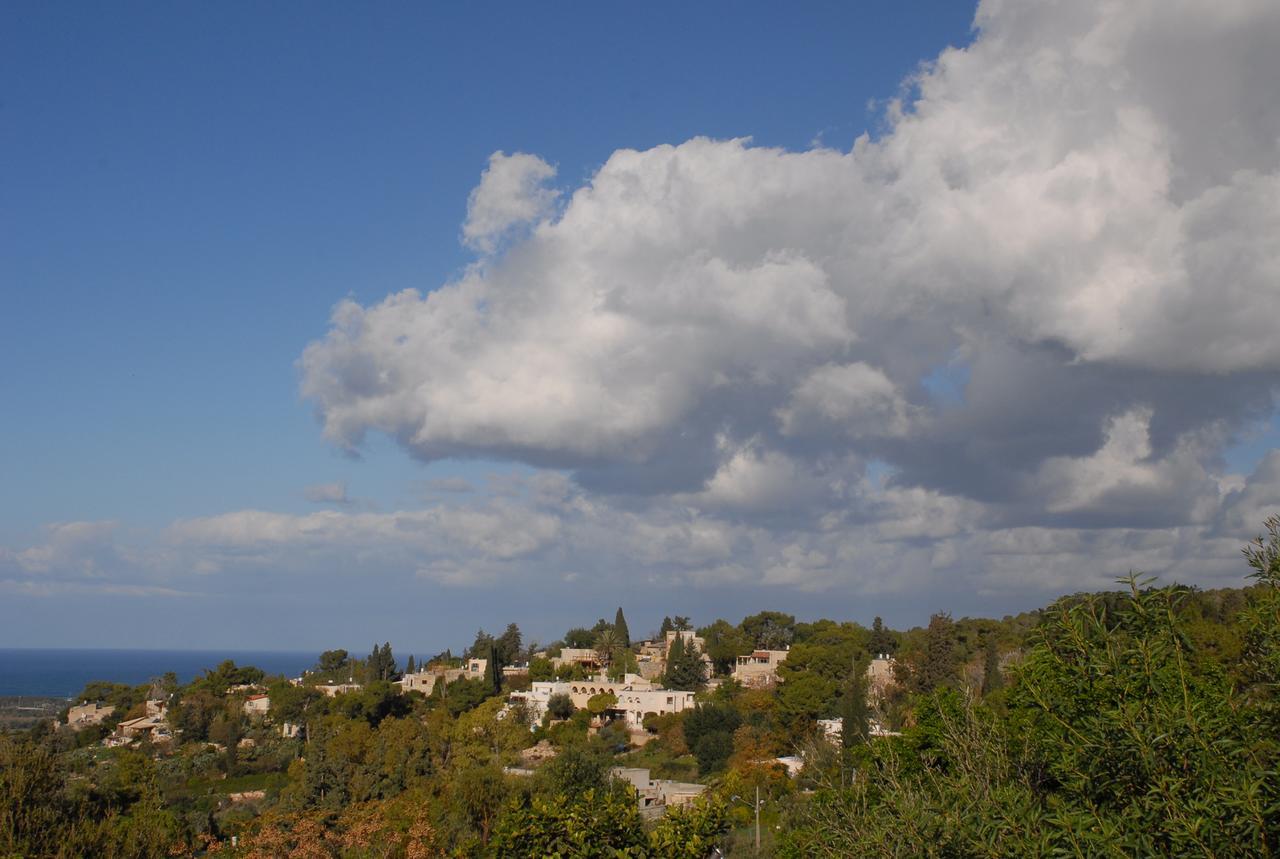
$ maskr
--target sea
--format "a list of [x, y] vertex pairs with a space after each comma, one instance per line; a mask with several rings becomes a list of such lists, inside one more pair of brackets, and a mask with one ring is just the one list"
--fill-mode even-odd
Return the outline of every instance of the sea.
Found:
[[27, 649], [0, 649], [0, 696], [37, 696], [70, 698], [78, 694], [88, 682], [100, 680], [137, 685], [172, 671], [185, 683], [225, 660], [234, 660], [237, 665], [253, 665], [270, 675], [296, 676], [316, 662], [316, 652], [247, 651], [223, 650]]

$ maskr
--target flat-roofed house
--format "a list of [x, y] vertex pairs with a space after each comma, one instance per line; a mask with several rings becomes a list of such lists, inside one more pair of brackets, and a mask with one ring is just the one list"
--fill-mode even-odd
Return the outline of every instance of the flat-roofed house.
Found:
[[624, 767], [615, 767], [609, 771], [613, 778], [628, 782], [637, 792], [641, 816], [646, 819], [653, 819], [663, 816], [669, 808], [686, 806], [707, 789], [703, 784], [679, 782], [672, 780], [655, 780], [650, 778], [650, 770], [646, 768]]
[[411, 674], [405, 674], [397, 683], [403, 692], [417, 691], [427, 696], [431, 695], [437, 682], [442, 676], [442, 672], [422, 671]]
[[634, 675], [627, 675], [633, 680], [621, 683], [600, 679], [581, 681], [534, 681], [528, 691], [511, 693], [510, 700], [524, 702], [535, 722], [540, 721], [546, 712], [549, 700], [554, 695], [567, 694], [577, 709], [583, 709], [593, 696], [604, 693], [611, 694], [616, 698], [615, 705], [607, 711], [615, 717], [624, 719], [631, 729], [642, 729], [645, 716], [651, 714], [662, 715], [681, 712], [694, 707], [694, 692], [654, 688], [652, 684]]
[[251, 716], [264, 717], [268, 713], [270, 705], [270, 700], [268, 694], [254, 694], [249, 696], [244, 700], [243, 709], [246, 714]]
[[113, 713], [115, 708], [109, 705], [103, 705], [97, 702], [93, 702], [69, 707], [66, 723], [70, 727], [78, 729], [99, 724], [106, 719]]
[[600, 661], [599, 654], [593, 648], [566, 648], [561, 649], [560, 655], [552, 658], [553, 667], [559, 668], [568, 665], [577, 665], [593, 670], [600, 667]]
[[746, 686], [757, 688], [765, 688], [778, 684], [777, 667], [787, 659], [788, 650], [755, 650], [750, 654], [738, 656], [732, 676], [736, 680]]

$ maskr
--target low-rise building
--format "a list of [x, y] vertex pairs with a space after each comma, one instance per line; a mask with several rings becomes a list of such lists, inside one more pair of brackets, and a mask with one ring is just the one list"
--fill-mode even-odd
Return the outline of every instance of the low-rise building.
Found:
[[[823, 719], [817, 721], [817, 725], [827, 740], [836, 744], [841, 744], [843, 731], [843, 723], [841, 719]], [[882, 723], [875, 719], [869, 719], [867, 735], [870, 738], [893, 736], [899, 736], [900, 732], [892, 731], [885, 728]]]
[[591, 670], [595, 670], [601, 666], [599, 655], [593, 648], [565, 648], [561, 649], [560, 655], [551, 659], [553, 666], [559, 668], [568, 665], [578, 665]]
[[640, 813], [646, 820], [663, 816], [669, 808], [687, 806], [706, 790], [706, 786], [701, 784], [679, 782], [671, 780], [654, 780], [650, 778], [650, 770], [646, 768], [616, 767], [609, 771], [613, 778], [628, 782], [637, 791]]
[[358, 691], [362, 689], [362, 685], [354, 683], [348, 683], [344, 684], [330, 684], [318, 685], [313, 687], [328, 697], [335, 697], [341, 694], [345, 694]]
[[736, 680], [745, 686], [756, 688], [766, 688], [777, 684], [778, 680], [777, 667], [787, 659], [788, 650], [755, 650], [750, 654], [738, 656], [732, 676]]
[[432, 671], [423, 671], [410, 674], [406, 674], [395, 684], [400, 686], [402, 692], [418, 691], [427, 696], [431, 695], [437, 682], [442, 677], [442, 672]]
[[826, 739], [834, 743], [838, 744], [842, 741], [843, 723], [842, 719], [821, 719], [817, 721], [817, 725]]
[[472, 658], [467, 661], [465, 665], [466, 676], [470, 679], [477, 679], [483, 677], [487, 669], [488, 661], [486, 658]]
[[253, 694], [246, 698], [243, 705], [243, 710], [247, 715], [259, 717], [264, 717], [268, 713], [270, 705], [270, 700], [268, 694]]
[[167, 714], [162, 709], [161, 711], [119, 723], [113, 737], [107, 739], [115, 742], [103, 742], [108, 745], [120, 745], [143, 739], [149, 739], [153, 742], [168, 739], [171, 735], [167, 722]]
[[73, 706], [69, 708], [66, 721], [67, 726], [77, 729], [99, 724], [108, 718], [114, 711], [115, 707], [94, 702]]
[[610, 681], [602, 677], [584, 681], [534, 681], [528, 691], [510, 693], [510, 700], [524, 702], [534, 722], [539, 722], [546, 712], [549, 699], [556, 694], [567, 694], [577, 709], [584, 709], [591, 698], [599, 694], [612, 694], [617, 702], [606, 712], [613, 717], [624, 719], [628, 727], [637, 730], [643, 727], [644, 718], [649, 714], [660, 715], [682, 712], [694, 706], [694, 692], [663, 689], [636, 675], [627, 674], [621, 682]]
[[869, 699], [873, 702], [882, 701], [889, 688], [896, 684], [895, 673], [895, 660], [889, 654], [879, 654], [869, 662], [866, 676]]

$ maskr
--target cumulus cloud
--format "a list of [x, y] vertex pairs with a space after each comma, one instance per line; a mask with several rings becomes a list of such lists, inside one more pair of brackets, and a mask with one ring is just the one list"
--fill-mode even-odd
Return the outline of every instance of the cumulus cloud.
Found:
[[[535, 155], [494, 153], [470, 199], [461, 238], [480, 258], [453, 282], [334, 308], [330, 329], [301, 355], [302, 386], [333, 443], [355, 448], [369, 432], [385, 433], [423, 462], [456, 457], [524, 462], [542, 472], [421, 509], [387, 513], [318, 512], [303, 516], [247, 511], [175, 524], [159, 542], [198, 569], [302, 565], [333, 557], [451, 585], [530, 575], [554, 583], [588, 572], [650, 582], [851, 590], [859, 593], [1057, 591], [1105, 585], [1132, 567], [1208, 583], [1238, 572], [1237, 545], [1280, 500], [1280, 461], [1273, 452], [1251, 476], [1227, 474], [1222, 451], [1247, 425], [1273, 412], [1280, 372], [1280, 103], [1272, 93], [1280, 72], [1280, 6], [1269, 0], [1051, 0], [1035, 3], [987, 0], [978, 7], [973, 44], [945, 51], [916, 73], [883, 117], [883, 129], [841, 150], [820, 147], [799, 152], [706, 138], [610, 154], [588, 180], [559, 194], [550, 163]], [[965, 381], [948, 393], [929, 382], [942, 368]]]
[[[999, 424], [1014, 422], [1032, 389], [1071, 386], [1076, 414], [1006, 458], [1005, 496], [1052, 458], [1079, 458], [1105, 416], [1148, 407], [1158, 449], [1218, 419], [1239, 422], [1252, 414], [1236, 394], [1274, 387], [1280, 349], [1269, 322], [1280, 310], [1280, 109], [1266, 93], [1280, 63], [1259, 33], [1280, 34], [1280, 11], [1272, 3], [1186, 4], [1181, 18], [1158, 3], [988, 3], [979, 8], [973, 45], [945, 51], [913, 80], [913, 99], [893, 105], [880, 138], [861, 137], [851, 150], [788, 151], [706, 139], [613, 154], [551, 221], [550, 166], [531, 155], [494, 156], [473, 197], [465, 234], [472, 245], [521, 221], [541, 225], [491, 263], [429, 293], [403, 292], [373, 306], [339, 305], [329, 335], [309, 346], [302, 360], [305, 394], [315, 402], [331, 440], [355, 446], [367, 430], [385, 431], [422, 459], [479, 454], [574, 469], [584, 485], [616, 491], [665, 492], [705, 489], [748, 442], [806, 459], [848, 450], [895, 461], [907, 479], [960, 492], [941, 469], [923, 469], [944, 434], [968, 419], [977, 456], [1005, 457]], [[988, 399], [979, 415], [970, 401], [939, 427], [938, 404], [921, 379], [959, 354]], [[1212, 376], [1238, 402], [1194, 414], [1181, 405], [1187, 388]], [[1186, 95], [1184, 65], [1169, 59], [1192, 54], [1231, 92], [1226, 108], [1201, 84]]]
[[467, 218], [462, 229], [463, 240], [470, 247], [485, 252], [492, 252], [502, 238], [514, 228], [539, 220], [550, 213], [558, 194], [544, 184], [555, 176], [555, 169], [537, 156], [521, 153], [509, 155], [499, 151], [493, 154], [477, 188], [473, 190], [468, 201]]
[[[956, 540], [965, 529], [1021, 542], [1042, 527], [1075, 559], [1102, 546], [1072, 529], [1224, 527], [1250, 491], [1222, 470], [1221, 451], [1241, 428], [1272, 410], [1280, 376], [1280, 242], [1280, 111], [1269, 82], [1280, 77], [1280, 7], [1265, 0], [1018, 3], [990, 0], [977, 8], [975, 41], [926, 63], [888, 110], [879, 137], [861, 136], [848, 151], [820, 148], [799, 152], [707, 139], [614, 153], [553, 215], [550, 166], [533, 156], [494, 156], [473, 196], [464, 238], [483, 253], [514, 223], [538, 223], [503, 252], [432, 292], [405, 291], [367, 308], [348, 301], [334, 309], [332, 329], [302, 356], [303, 392], [315, 403], [329, 439], [354, 447], [368, 430], [385, 432], [422, 460], [479, 455], [565, 469], [585, 492], [643, 499], [648, 511], [679, 504], [717, 520], [719, 554], [688, 546], [716, 576], [752, 564], [777, 583], [878, 576], [842, 561], [837, 532], [877, 534], [882, 541]], [[975, 563], [983, 545], [970, 541], [911, 560], [936, 569]], [[948, 398], [929, 386], [930, 375], [943, 367], [965, 373], [964, 389]], [[891, 470], [888, 491], [876, 492], [862, 472], [872, 460]], [[750, 559], [725, 548], [751, 544]], [[1129, 557], [1169, 559], [1144, 549]]]

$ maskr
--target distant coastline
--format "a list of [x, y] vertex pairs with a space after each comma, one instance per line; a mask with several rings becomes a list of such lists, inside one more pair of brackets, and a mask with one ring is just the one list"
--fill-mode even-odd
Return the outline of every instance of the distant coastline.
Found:
[[138, 685], [172, 670], [181, 683], [189, 682], [203, 671], [229, 659], [240, 665], [255, 665], [270, 674], [296, 675], [316, 661], [317, 653], [312, 651], [212, 650], [170, 650], [51, 648], [0, 648], [0, 696], [31, 696], [69, 698], [79, 693], [89, 681], [100, 680]]

